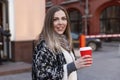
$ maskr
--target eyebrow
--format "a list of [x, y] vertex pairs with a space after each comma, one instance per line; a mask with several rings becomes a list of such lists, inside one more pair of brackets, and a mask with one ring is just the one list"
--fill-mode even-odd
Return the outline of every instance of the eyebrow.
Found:
[[[68, 18], [66, 16], [62, 16], [63, 19], [63, 17]], [[52, 17], [55, 18], [59, 18], [57, 17]]]

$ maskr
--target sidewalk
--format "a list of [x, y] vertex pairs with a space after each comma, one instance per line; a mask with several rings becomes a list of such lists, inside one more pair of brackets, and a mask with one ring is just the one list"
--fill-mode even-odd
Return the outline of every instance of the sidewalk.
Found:
[[31, 71], [31, 64], [23, 62], [3, 62], [2, 66], [1, 64], [0, 67], [0, 76], [6, 75], [19, 73]]
[[12, 74], [8, 75], [0, 76], [0, 80], [32, 80], [31, 76], [31, 72], [23, 72], [25, 73], [13, 74], [15, 75]]

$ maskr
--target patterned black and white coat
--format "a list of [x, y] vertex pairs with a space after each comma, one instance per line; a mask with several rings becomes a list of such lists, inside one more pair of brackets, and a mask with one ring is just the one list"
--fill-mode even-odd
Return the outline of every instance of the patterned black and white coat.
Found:
[[[67, 64], [73, 61], [74, 58], [75, 60], [73, 53], [71, 58], [71, 55], [68, 55], [69, 53], [66, 55], [65, 55], [67, 51], [63, 50], [63, 52], [59, 53], [55, 54], [57, 53], [52, 53], [48, 47], [47, 47], [45, 42], [43, 39], [35, 48], [33, 56], [32, 71], [32, 80], [72, 80], [73, 77], [73, 80], [77, 80], [77, 76], [76, 71], [73, 72], [69, 75], [71, 76], [68, 76], [67, 71]], [[68, 59], [65, 58], [69, 57], [68, 58]]]

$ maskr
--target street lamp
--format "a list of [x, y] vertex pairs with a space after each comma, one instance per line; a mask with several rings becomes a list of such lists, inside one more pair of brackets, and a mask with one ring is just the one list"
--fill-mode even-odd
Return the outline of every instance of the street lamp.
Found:
[[88, 0], [86, 0], [85, 7], [85, 33], [87, 36], [87, 30], [88, 22], [87, 22], [89, 11], [88, 4]]
[[[92, 16], [90, 15], [89, 14], [89, 4], [88, 0], [86, 0], [85, 3], [85, 8], [84, 12], [85, 10], [85, 15], [81, 17], [83, 17], [85, 21], [84, 26], [86, 36], [88, 33], [87, 34], [88, 30], [87, 31], [88, 23], [88, 17]], [[81, 0], [80, 1], [81, 3]]]

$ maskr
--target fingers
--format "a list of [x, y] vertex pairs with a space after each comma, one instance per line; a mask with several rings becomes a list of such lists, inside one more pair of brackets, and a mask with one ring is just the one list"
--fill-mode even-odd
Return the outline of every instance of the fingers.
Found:
[[91, 66], [93, 62], [92, 57], [93, 56], [87, 55], [84, 56], [80, 58], [75, 61], [75, 65], [77, 69], [83, 68]]
[[84, 59], [85, 58], [92, 58], [92, 56], [90, 55], [85, 55], [81, 57]]
[[93, 62], [92, 56], [90, 55], [86, 55], [82, 57], [82, 59], [85, 64], [85, 65], [90, 66], [91, 66], [91, 65]]

